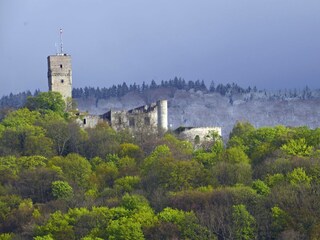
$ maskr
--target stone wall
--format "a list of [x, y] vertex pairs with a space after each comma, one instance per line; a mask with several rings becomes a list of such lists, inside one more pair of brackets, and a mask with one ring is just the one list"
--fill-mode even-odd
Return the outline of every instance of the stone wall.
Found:
[[114, 111], [112, 110], [103, 114], [100, 116], [103, 121], [107, 121], [111, 127], [118, 131], [120, 130], [127, 129], [138, 131], [149, 131], [154, 132], [167, 131], [168, 127], [167, 100], [163, 100], [153, 103], [129, 110], [130, 111]]
[[79, 127], [86, 128], [94, 128], [98, 123], [102, 121], [102, 119], [97, 115], [82, 115], [84, 116], [79, 116], [76, 121], [81, 126]]
[[206, 141], [208, 138], [207, 136], [213, 131], [217, 133], [218, 133], [219, 136], [221, 136], [221, 128], [219, 127], [181, 127], [177, 129], [176, 128], [175, 132], [179, 138], [185, 140], [189, 141], [195, 145], [200, 144]]

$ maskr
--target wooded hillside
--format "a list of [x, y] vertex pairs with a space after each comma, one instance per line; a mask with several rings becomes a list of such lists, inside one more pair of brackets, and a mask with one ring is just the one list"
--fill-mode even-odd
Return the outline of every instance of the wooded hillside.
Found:
[[64, 101], [58, 93], [40, 93], [37, 97], [28, 99], [24, 107], [17, 110], [4, 113], [0, 126], [0, 239], [81, 239], [85, 240], [94, 239], [320, 239], [320, 128], [274, 126], [270, 127], [256, 128], [248, 122], [238, 122], [233, 128], [226, 144], [213, 132], [199, 150], [195, 150], [191, 143], [179, 140], [171, 132], [159, 137], [146, 132], [116, 132], [105, 123], [91, 129], [81, 129], [75, 122], [72, 113], [64, 113]]

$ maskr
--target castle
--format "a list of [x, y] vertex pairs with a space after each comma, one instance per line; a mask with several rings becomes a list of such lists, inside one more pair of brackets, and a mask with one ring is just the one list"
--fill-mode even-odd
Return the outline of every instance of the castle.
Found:
[[[107, 122], [111, 127], [117, 131], [125, 129], [134, 130], [147, 130], [154, 133], [163, 133], [168, 131], [168, 104], [167, 100], [159, 100], [157, 102], [135, 108], [128, 111], [115, 111], [111, 110], [101, 115], [92, 115], [85, 113], [77, 112], [77, 121], [82, 128], [93, 128], [100, 122]], [[60, 92], [67, 106], [67, 110], [71, 102], [72, 98], [72, 71], [71, 56], [67, 54], [63, 53], [62, 36], [62, 30], [60, 30], [60, 36], [61, 42], [60, 53], [53, 55], [47, 57], [48, 65], [48, 81], [49, 91]], [[216, 131], [221, 137], [221, 128], [213, 127], [209, 128], [183, 127], [174, 131], [177, 135], [184, 139], [194, 142], [199, 139], [205, 139], [209, 131]]]
[[79, 114], [78, 123], [84, 128], [91, 128], [96, 126], [100, 122], [107, 122], [114, 130], [118, 131], [126, 129], [133, 130], [147, 130], [154, 133], [162, 133], [168, 131], [168, 113], [167, 100], [160, 100], [155, 103], [153, 103], [129, 110], [130, 111], [123, 111], [125, 110], [117, 111], [111, 110], [101, 115]]

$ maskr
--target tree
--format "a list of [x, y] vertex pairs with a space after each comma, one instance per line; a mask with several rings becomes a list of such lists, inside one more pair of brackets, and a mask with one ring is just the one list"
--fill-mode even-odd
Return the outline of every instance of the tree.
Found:
[[39, 203], [43, 203], [49, 201], [53, 199], [51, 188], [51, 182], [59, 180], [59, 176], [58, 176], [57, 172], [51, 169], [43, 167], [39, 167], [35, 169], [27, 169], [23, 171], [19, 174], [19, 178], [14, 182], [15, 191], [25, 198], [31, 198], [35, 202]]
[[272, 226], [271, 224], [272, 230], [272, 234], [275, 238], [287, 227], [288, 223], [288, 216], [286, 212], [277, 206], [275, 206], [271, 208], [272, 214]]
[[289, 181], [292, 185], [296, 186], [300, 184], [302, 184], [308, 187], [310, 187], [310, 185], [312, 178], [307, 175], [305, 171], [301, 168], [295, 168], [292, 172], [287, 175]]
[[52, 144], [51, 140], [45, 137], [45, 131], [41, 126], [36, 126], [36, 122], [41, 118], [39, 112], [29, 110], [25, 108], [22, 108], [9, 114], [2, 122], [2, 123], [5, 128], [6, 129], [2, 130], [0, 141], [0, 154], [5, 155], [33, 155], [38, 154], [48, 156], [52, 155]]
[[289, 140], [289, 142], [281, 147], [281, 151], [282, 150], [289, 155], [300, 156], [310, 156], [313, 150], [313, 147], [307, 145], [306, 140], [305, 138], [301, 138], [296, 140], [294, 139]]
[[41, 115], [36, 111], [30, 111], [30, 110], [26, 108], [22, 108], [15, 111], [11, 112], [7, 115], [5, 119], [3, 119], [2, 124], [3, 126], [11, 128], [17, 128], [26, 126], [30, 126], [35, 124], [37, 120], [39, 120]]
[[173, 168], [169, 169], [170, 176], [167, 180], [163, 179], [163, 182], [166, 182], [164, 186], [168, 189], [175, 191], [178, 191], [191, 189], [195, 187], [198, 187], [201, 181], [203, 184], [203, 169], [201, 165], [197, 162], [193, 160], [190, 161], [177, 161], [172, 164], [172, 167]]
[[250, 160], [241, 147], [237, 146], [238, 147], [232, 147], [227, 149], [225, 153], [225, 160], [230, 163], [250, 163]]
[[140, 147], [139, 146], [132, 143], [124, 143], [120, 145], [120, 149], [119, 154], [120, 157], [125, 157], [127, 156], [135, 159], [139, 161], [143, 157], [143, 153]]
[[126, 177], [119, 178], [115, 180], [114, 188], [115, 188], [117, 192], [121, 193], [126, 192], [132, 192], [135, 187], [137, 187], [141, 180], [140, 181], [140, 177], [136, 176], [124, 176]]
[[243, 140], [247, 140], [246, 139], [249, 133], [255, 130], [255, 129], [251, 123], [247, 122], [237, 122], [234, 126], [232, 130], [229, 135], [229, 139], [231, 140], [232, 138], [237, 137]]
[[63, 181], [55, 181], [53, 182], [52, 183], [52, 192], [53, 196], [57, 199], [70, 199], [73, 195], [73, 190], [72, 188], [67, 182]]
[[41, 226], [39, 226], [36, 230], [36, 236], [42, 237], [47, 236], [52, 236], [53, 239], [68, 239], [72, 240], [75, 239], [75, 235], [73, 230], [73, 226], [68, 222], [72, 219], [67, 215], [63, 215], [61, 211], [57, 211], [53, 213], [52, 213], [49, 218], [45, 225]]
[[139, 170], [136, 163], [136, 160], [133, 158], [126, 156], [127, 157], [123, 157], [118, 160], [117, 165], [119, 169], [120, 176], [131, 175], [137, 175], [139, 172]]
[[221, 161], [212, 167], [210, 174], [211, 175], [210, 184], [215, 185], [233, 185], [238, 183], [243, 184], [250, 184], [252, 180], [252, 172], [251, 165], [247, 163], [236, 163], [236, 164], [225, 162], [227, 161]]
[[72, 135], [70, 132], [70, 124], [64, 119], [54, 114], [46, 114], [40, 124], [46, 131], [46, 136], [47, 136], [51, 139], [52, 139], [55, 150], [58, 155], [62, 155], [66, 153], [66, 151], [69, 142], [72, 137]]
[[118, 152], [120, 146], [119, 137], [114, 129], [113, 129], [108, 125], [105, 123], [99, 123], [95, 128], [91, 128], [86, 130], [87, 134], [87, 138], [84, 142], [84, 155], [89, 159], [97, 156], [103, 158], [104, 158], [109, 154], [114, 154]]
[[209, 239], [208, 233], [207, 229], [199, 225], [198, 220], [194, 213], [192, 212], [185, 212], [181, 210], [173, 209], [168, 207], [158, 214], [158, 216], [159, 220], [164, 223], [170, 223], [174, 224], [178, 227], [180, 239]]
[[183, 141], [178, 139], [171, 134], [165, 134], [165, 135], [162, 140], [163, 144], [164, 144], [169, 147], [174, 159], [179, 160], [186, 160], [191, 158], [192, 156], [193, 151], [193, 147], [191, 143], [187, 141]]
[[113, 186], [115, 180], [118, 176], [119, 172], [117, 167], [115, 163], [111, 162], [104, 163], [104, 162], [97, 166], [94, 173], [96, 178], [96, 182], [99, 190], [101, 190], [107, 187], [109, 188]]
[[65, 157], [57, 157], [59, 156], [54, 157], [49, 161], [49, 165], [59, 167], [62, 171], [64, 175], [68, 179], [70, 183], [76, 184], [80, 187], [84, 188], [85, 189], [89, 187], [90, 182], [88, 181], [91, 174], [92, 173], [91, 166], [88, 160], [78, 154], [72, 153], [70, 154], [69, 154]]
[[147, 192], [151, 194], [157, 190], [157, 188], [164, 187], [170, 178], [170, 174], [174, 160], [170, 151], [169, 147], [165, 145], [158, 145], [155, 149], [144, 161], [142, 164], [141, 169], [142, 181], [142, 185]]
[[32, 111], [36, 110], [42, 113], [46, 113], [50, 111], [56, 112], [63, 116], [66, 108], [66, 106], [62, 96], [60, 93], [56, 92], [48, 91], [50, 92], [42, 92], [38, 95], [34, 97], [28, 97], [27, 100], [26, 105], [25, 105], [28, 109]]
[[258, 179], [259, 180], [255, 180], [252, 184], [252, 188], [257, 191], [258, 194], [264, 195], [268, 195], [270, 192], [270, 188], [262, 181]]
[[12, 240], [14, 236], [14, 234], [10, 233], [1, 233], [0, 235], [0, 239], [3, 240]]
[[241, 204], [237, 205], [234, 205], [232, 208], [233, 212], [232, 213], [233, 226], [234, 236], [235, 239], [244, 240], [248, 240], [255, 239], [255, 220], [253, 216], [248, 212], [245, 205]]
[[141, 224], [133, 219], [131, 218], [123, 217], [121, 218], [116, 220], [112, 220], [108, 226], [107, 229], [107, 233], [109, 237], [110, 240], [141, 240], [145, 239], [141, 228]]

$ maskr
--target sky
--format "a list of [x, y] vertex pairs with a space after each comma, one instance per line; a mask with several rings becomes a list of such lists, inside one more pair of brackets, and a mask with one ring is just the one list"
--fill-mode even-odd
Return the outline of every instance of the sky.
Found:
[[211, 82], [227, 84], [234, 82], [243, 87], [256, 86], [260, 89], [288, 89], [309, 87], [318, 89], [320, 77], [320, 0], [314, 0], [99, 0], [0, 0], [0, 96], [28, 90], [33, 91], [37, 89], [48, 91], [47, 74], [47, 56], [56, 54], [56, 44], [59, 44], [59, 28], [63, 29], [64, 52], [72, 56], [74, 87], [107, 87], [125, 82], [128, 84], [166, 80], [172, 79], [176, 76], [189, 80], [204, 80], [209, 87]]

